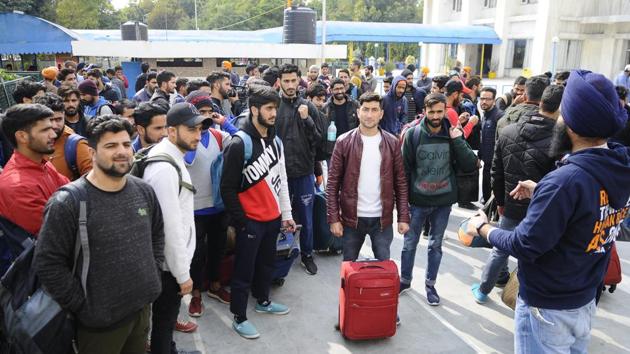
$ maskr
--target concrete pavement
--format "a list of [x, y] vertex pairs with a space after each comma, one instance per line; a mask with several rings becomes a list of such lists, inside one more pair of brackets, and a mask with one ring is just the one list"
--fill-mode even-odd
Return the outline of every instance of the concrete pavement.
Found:
[[[344, 340], [334, 326], [337, 322], [340, 256], [315, 255], [319, 271], [315, 276], [307, 275], [297, 260], [286, 280], [285, 286], [272, 289], [272, 299], [291, 307], [291, 312], [285, 316], [258, 314], [253, 311], [254, 302], [252, 298], [248, 317], [257, 327], [262, 336], [256, 340], [246, 340], [237, 335], [231, 328], [232, 317], [228, 306], [204, 296], [205, 314], [196, 320], [200, 329], [194, 334], [177, 333], [175, 337], [180, 349], [196, 349], [204, 353], [273, 354], [296, 353], [304, 354], [397, 353], [513, 353], [513, 311], [500, 301], [500, 288], [490, 294], [491, 301], [484, 305], [477, 305], [470, 292], [470, 285], [478, 281], [490, 250], [465, 248], [459, 244], [455, 232], [460, 222], [472, 212], [454, 207], [451, 215], [443, 248], [443, 257], [436, 287], [441, 297], [441, 306], [431, 307], [426, 302], [423, 282], [426, 265], [427, 240], [421, 238], [416, 257], [412, 290], [400, 296], [399, 311], [402, 323], [394, 337], [388, 339], [358, 342]], [[630, 353], [630, 262], [627, 257], [630, 253], [630, 244], [619, 242], [618, 247], [624, 271], [624, 280], [613, 294], [603, 294], [593, 326], [589, 353]], [[399, 263], [404, 238], [396, 233], [391, 248], [392, 259]], [[368, 240], [360, 253], [366, 258], [372, 255]], [[190, 299], [185, 297], [179, 317], [187, 317], [187, 303]], [[509, 268], [513, 269], [515, 262], [511, 259]]]

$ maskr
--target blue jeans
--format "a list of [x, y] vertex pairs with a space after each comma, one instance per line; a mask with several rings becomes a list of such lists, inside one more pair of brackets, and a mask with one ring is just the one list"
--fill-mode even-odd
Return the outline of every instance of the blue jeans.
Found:
[[[487, 261], [482, 273], [480, 287], [480, 291], [484, 294], [488, 295], [492, 290], [499, 279], [505, 279], [509, 278], [508, 262], [509, 254], [496, 248], [493, 248]], [[512, 231], [517, 227], [520, 221], [502, 216], [500, 218], [498, 227], [502, 229]]]
[[370, 235], [372, 250], [376, 259], [381, 260], [388, 260], [390, 257], [390, 248], [393, 238], [393, 230], [392, 225], [387, 226], [381, 230], [380, 217], [358, 217], [357, 229], [344, 226], [343, 241], [343, 261], [355, 261], [359, 256], [360, 250], [365, 240], [366, 234]]
[[528, 306], [519, 296], [516, 303], [515, 314], [515, 330], [514, 349], [517, 354], [543, 353], [548, 354], [572, 354], [587, 353], [590, 340], [591, 322], [596, 310], [595, 299], [578, 309], [560, 310], [542, 309]]
[[426, 284], [431, 286], [435, 284], [442, 257], [442, 241], [448, 222], [452, 206], [431, 207], [421, 207], [411, 206], [411, 222], [409, 231], [404, 236], [404, 244], [401, 256], [401, 283], [410, 284], [412, 280], [412, 273], [415, 260], [416, 250], [421, 232], [426, 220], [428, 220], [431, 226], [429, 234], [428, 249], [428, 263], [426, 271]]
[[313, 205], [315, 189], [314, 188], [314, 174], [300, 177], [288, 179], [288, 184], [290, 196], [294, 219], [297, 223], [302, 225], [300, 233], [300, 247], [302, 255], [311, 255], [313, 250]]

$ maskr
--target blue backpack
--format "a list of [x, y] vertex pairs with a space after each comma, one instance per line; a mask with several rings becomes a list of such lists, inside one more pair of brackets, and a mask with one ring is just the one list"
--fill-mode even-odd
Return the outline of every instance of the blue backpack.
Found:
[[78, 145], [81, 140], [85, 140], [86, 138], [78, 134], [71, 134], [66, 141], [64, 147], [64, 153], [67, 164], [69, 168], [72, 172], [75, 177], [80, 177], [80, 173], [79, 169], [77, 165], [77, 149]]
[[[211, 170], [212, 190], [214, 202], [214, 208], [224, 210], [224, 204], [221, 196], [220, 187], [220, 182], [222, 177], [223, 163], [224, 160], [223, 155], [223, 146], [222, 142], [223, 138], [220, 132], [216, 129], [210, 128], [209, 130], [216, 140], [219, 147], [220, 153], [211, 165]], [[202, 136], [202, 144], [207, 145], [210, 141], [203, 141], [210, 138], [209, 137], [210, 134]]]

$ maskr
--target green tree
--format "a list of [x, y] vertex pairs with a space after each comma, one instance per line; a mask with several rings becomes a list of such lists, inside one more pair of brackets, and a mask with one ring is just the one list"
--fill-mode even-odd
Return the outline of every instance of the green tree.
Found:
[[119, 12], [116, 11], [109, 0], [59, 0], [56, 9], [57, 23], [65, 27], [73, 29], [109, 29], [118, 28], [121, 20]]
[[150, 29], [187, 29], [185, 25], [190, 23], [189, 18], [183, 9], [179, 5], [179, 1], [175, 0], [158, 0], [152, 10], [148, 15], [147, 23]]
[[45, 0], [0, 0], [0, 12], [10, 12], [15, 10], [23, 12], [30, 15], [40, 17], [54, 22], [56, 17], [55, 10], [55, 1]]

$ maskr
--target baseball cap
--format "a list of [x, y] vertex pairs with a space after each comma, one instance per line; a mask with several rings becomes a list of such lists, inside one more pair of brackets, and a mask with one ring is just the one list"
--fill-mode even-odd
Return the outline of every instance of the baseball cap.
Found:
[[202, 116], [198, 110], [193, 104], [186, 102], [180, 102], [182, 103], [177, 103], [170, 108], [167, 114], [167, 125], [170, 126], [184, 125], [188, 127], [194, 127], [199, 124], [202, 124], [202, 129], [205, 130], [210, 127], [213, 119]]

